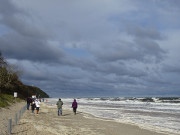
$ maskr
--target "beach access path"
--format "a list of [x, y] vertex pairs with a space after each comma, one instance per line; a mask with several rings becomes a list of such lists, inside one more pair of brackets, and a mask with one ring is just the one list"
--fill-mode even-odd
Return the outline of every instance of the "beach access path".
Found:
[[18, 123], [18, 125], [14, 126], [12, 132], [13, 135], [166, 135], [164, 134], [155, 132], [139, 128], [139, 127], [133, 125], [125, 124], [120, 123], [109, 120], [101, 119], [95, 117], [91, 115], [80, 112], [79, 113], [78, 111], [76, 115], [73, 114], [72, 110], [63, 110], [63, 115], [58, 117], [57, 112], [57, 108], [54, 106], [49, 105], [45, 103], [41, 103], [40, 111], [38, 115], [37, 114], [33, 114], [32, 115], [31, 110], [27, 110], [24, 114], [21, 119]]

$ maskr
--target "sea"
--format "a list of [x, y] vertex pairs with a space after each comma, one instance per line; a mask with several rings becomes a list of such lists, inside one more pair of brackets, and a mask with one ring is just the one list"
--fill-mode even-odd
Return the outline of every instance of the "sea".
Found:
[[[111, 98], [104, 98], [100, 97], [102, 98], [78, 98], [76, 99], [78, 103], [78, 111], [81, 112], [88, 113], [97, 117], [105, 119], [109, 119], [117, 122], [135, 125], [140, 127], [141, 128], [161, 133], [165, 133], [171, 135], [180, 135], [180, 97], [152, 97], [136, 98], [132, 97], [128, 98], [121, 97]], [[74, 99], [72, 98], [61, 98], [64, 103], [63, 107], [66, 109], [71, 109], [71, 105]], [[58, 98], [51, 98], [46, 100], [48, 103], [55, 106], [57, 101], [58, 101]]]

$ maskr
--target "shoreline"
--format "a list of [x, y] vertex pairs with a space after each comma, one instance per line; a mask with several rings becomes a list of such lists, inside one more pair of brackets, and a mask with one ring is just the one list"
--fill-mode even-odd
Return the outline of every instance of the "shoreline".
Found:
[[72, 111], [72, 110], [67, 109], [63, 109], [63, 115], [61, 116], [57, 116], [57, 108], [54, 106], [49, 105], [45, 103], [42, 103], [41, 105], [39, 114], [33, 114], [32, 115], [31, 110], [25, 112], [21, 119], [18, 123], [18, 125], [13, 128], [12, 133], [15, 135], [22, 135], [26, 134], [31, 135], [37, 135], [35, 134], [42, 135], [46, 134], [51, 135], [82, 135], [86, 134], [91, 135], [140, 135], [166, 135], [168, 134], [159, 133], [140, 128], [138, 126], [127, 124], [116, 122], [111, 120], [94, 117], [94, 116], [87, 113], [79, 112], [79, 110], [75, 116]]
[[[84, 117], [88, 119], [92, 119], [104, 121], [108, 122], [112, 122], [122, 124], [129, 126], [134, 126], [140, 129], [145, 130], [152, 132], [158, 133], [164, 135], [170, 135], [168, 134], [174, 135], [178, 135], [180, 134], [175, 134], [174, 132], [174, 134], [167, 131], [164, 131], [163, 133], [162, 129], [160, 129], [156, 128], [156, 129], [153, 127], [147, 127], [143, 125], [140, 125], [133, 123], [124, 122], [119, 120], [107, 118], [103, 118], [101, 117], [95, 116], [91, 114], [83, 112], [83, 117]], [[154, 132], [153, 130], [154, 128]]]

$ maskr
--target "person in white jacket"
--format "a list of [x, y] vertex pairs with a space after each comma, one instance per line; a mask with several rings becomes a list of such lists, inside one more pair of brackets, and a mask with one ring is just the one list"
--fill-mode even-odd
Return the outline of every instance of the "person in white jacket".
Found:
[[41, 104], [39, 100], [40, 99], [36, 99], [35, 103], [36, 107], [36, 114], [40, 113], [39, 112], [40, 104]]

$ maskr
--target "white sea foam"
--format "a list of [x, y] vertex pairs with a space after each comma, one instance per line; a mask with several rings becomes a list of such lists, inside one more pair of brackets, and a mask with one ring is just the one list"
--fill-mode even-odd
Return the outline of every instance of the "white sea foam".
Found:
[[[169, 102], [166, 98], [166, 102], [162, 101], [164, 100], [159, 100], [159, 98], [152, 98], [153, 102], [146, 102], [145, 98], [131, 99], [122, 98], [118, 99], [110, 98], [103, 99], [99, 98], [79, 98], [81, 99], [77, 99], [78, 105], [78, 111], [83, 111], [81, 112], [89, 113], [97, 117], [104, 118], [112, 119], [116, 121], [123, 122], [125, 123], [138, 125], [140, 127], [159, 132], [165, 131], [164, 132], [176, 135], [180, 134], [180, 119], [179, 121], [180, 113], [180, 103], [176, 103], [172, 102], [173, 98]], [[69, 98], [65, 98], [61, 100], [64, 102], [64, 108], [70, 109], [73, 99]], [[56, 98], [57, 99], [53, 98], [52, 99], [48, 99], [48, 103], [56, 105], [54, 104], [59, 100]], [[176, 99], [176, 102], [179, 100], [180, 99]], [[147, 100], [151, 100], [152, 99], [147, 99]]]

